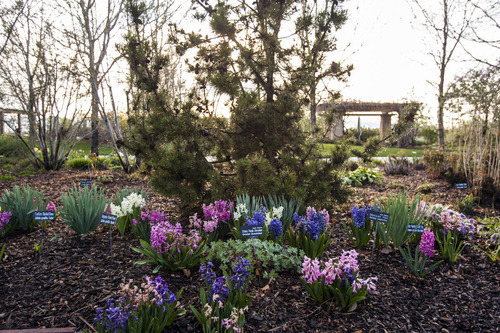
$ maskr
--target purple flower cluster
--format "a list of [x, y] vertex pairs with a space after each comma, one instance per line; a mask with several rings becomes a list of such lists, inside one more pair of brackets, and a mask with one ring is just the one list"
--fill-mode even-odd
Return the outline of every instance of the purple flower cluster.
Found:
[[275, 236], [275, 239], [280, 236], [281, 236], [283, 232], [282, 227], [282, 222], [279, 220], [275, 218], [276, 219], [271, 220], [269, 227], [269, 232]]
[[421, 237], [421, 242], [420, 240], [419, 248], [420, 252], [424, 253], [428, 258], [432, 257], [434, 253], [434, 249], [435, 237], [433, 232], [429, 228], [425, 228], [423, 233]]
[[235, 284], [234, 288], [236, 289], [240, 289], [244, 291], [247, 284], [250, 273], [249, 270], [250, 264], [249, 260], [245, 258], [239, 257], [237, 261], [234, 266], [233, 273], [234, 275], [230, 277], [231, 282], [232, 281], [236, 283]]
[[151, 301], [160, 306], [164, 305], [166, 302], [171, 304], [177, 301], [175, 294], [169, 290], [167, 282], [159, 276], [153, 280], [149, 277], [146, 277], [147, 282], [147, 286], [146, 291], [149, 291], [149, 297]]
[[2, 230], [5, 226], [5, 225], [9, 223], [12, 216], [12, 212], [8, 211], [4, 212], [0, 212], [0, 230]]
[[173, 225], [166, 221], [163, 221], [156, 224], [151, 227], [151, 246], [160, 254], [169, 252], [172, 250], [180, 251], [181, 248], [191, 247], [193, 249], [198, 248], [201, 239], [197, 231], [191, 231], [190, 235], [182, 234], [182, 226], [178, 223]]
[[136, 226], [142, 223], [142, 222], [147, 223], [151, 226], [161, 222], [169, 222], [169, 218], [165, 212], [161, 211], [150, 211], [149, 209], [145, 211], [141, 211], [140, 215], [141, 217], [141, 221], [139, 221], [134, 218], [132, 220], [133, 225]]
[[300, 216], [296, 213], [294, 213], [293, 217], [296, 225], [299, 231], [304, 230], [306, 234], [314, 240], [318, 239], [320, 233], [325, 232], [328, 226], [327, 215], [329, 219], [328, 212], [325, 210], [321, 211], [317, 211], [310, 207], [308, 207], [308, 212], [306, 216]]
[[[214, 266], [210, 261], [205, 265], [200, 265], [200, 278], [202, 279], [205, 286], [208, 290], [208, 297], [211, 303], [216, 301], [223, 302], [229, 296], [230, 290], [226, 283], [226, 279], [225, 276], [217, 277], [214, 271]], [[249, 268], [250, 264], [249, 260], [241, 257], [238, 257], [233, 270], [233, 275], [229, 277], [230, 281], [234, 282], [234, 290], [240, 289], [245, 292], [250, 274]]]
[[214, 205], [212, 203], [208, 206], [203, 205], [203, 212], [206, 220], [211, 220], [216, 219], [221, 222], [228, 222], [231, 217], [231, 210], [234, 206], [235, 203], [222, 200], [217, 200]]
[[113, 298], [108, 298], [106, 302], [106, 308], [97, 308], [97, 312], [93, 323], [100, 323], [105, 330], [112, 332], [117, 332], [120, 330], [125, 331], [127, 326], [128, 321], [131, 316], [134, 309], [133, 307], [122, 299], [118, 299], [116, 302]]
[[266, 219], [266, 208], [263, 206], [262, 205], [259, 211], [254, 211], [253, 216], [253, 217], [247, 219], [247, 225], [252, 226], [263, 225]]
[[354, 224], [357, 228], [360, 228], [364, 226], [366, 214], [366, 209], [357, 207], [358, 206], [353, 206], [351, 209], [351, 214]]

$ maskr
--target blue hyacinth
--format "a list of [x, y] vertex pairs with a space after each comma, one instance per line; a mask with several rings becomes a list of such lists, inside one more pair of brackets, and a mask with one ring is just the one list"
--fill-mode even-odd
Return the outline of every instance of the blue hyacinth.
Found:
[[273, 219], [270, 223], [269, 232], [275, 236], [275, 239], [280, 236], [282, 235], [282, 223], [281, 221], [277, 219]]
[[351, 208], [351, 214], [354, 223], [357, 228], [360, 228], [364, 226], [366, 214], [366, 209], [357, 207], [358, 206], [355, 206]]

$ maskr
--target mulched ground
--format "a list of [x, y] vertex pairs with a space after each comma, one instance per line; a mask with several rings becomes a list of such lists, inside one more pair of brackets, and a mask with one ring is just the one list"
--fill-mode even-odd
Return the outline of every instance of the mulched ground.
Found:
[[[330, 303], [320, 305], [309, 297], [302, 286], [297, 272], [285, 272], [272, 280], [258, 278], [251, 282], [250, 289], [253, 299], [247, 315], [246, 332], [496, 332], [500, 331], [500, 265], [492, 261], [469, 245], [455, 264], [444, 263], [424, 279], [413, 277], [409, 272], [400, 253], [389, 249], [375, 250], [374, 261], [370, 262], [370, 248], [360, 251], [361, 274], [365, 277], [378, 276], [377, 291], [373, 292], [352, 312], [345, 312]], [[45, 233], [45, 245], [41, 257], [36, 254], [33, 243], [40, 243], [40, 227], [28, 233], [10, 236], [0, 241], [7, 244], [5, 257], [0, 266], [0, 329], [12, 329], [72, 326], [91, 331], [95, 308], [103, 305], [108, 297], [115, 296], [120, 284], [132, 279], [139, 284], [151, 271], [151, 267], [134, 265], [142, 257], [131, 249], [139, 243], [131, 236], [121, 236], [113, 230], [113, 262], [110, 255], [109, 229], [101, 225], [94, 235], [83, 238], [65, 229], [62, 221], [56, 220]], [[425, 198], [427, 202], [455, 205], [457, 198], [465, 196], [467, 191], [454, 189], [444, 181], [430, 178], [425, 171], [414, 171], [412, 175], [403, 177], [384, 177], [383, 183], [357, 189], [349, 204], [338, 208], [332, 215], [338, 221], [334, 223], [333, 242], [322, 258], [340, 255], [342, 249], [349, 250], [350, 246], [339, 220], [347, 218], [350, 206], [369, 202], [405, 188], [410, 195], [415, 195], [419, 185], [433, 183], [433, 190]], [[0, 182], [0, 190], [11, 188], [15, 185], [28, 184], [44, 191], [57, 205], [61, 204], [60, 195], [89, 175], [84, 172], [65, 171], [42, 173], [12, 181]], [[189, 308], [189, 304], [199, 304], [198, 273], [194, 272], [188, 279], [181, 273], [162, 273], [173, 291], [185, 288], [179, 305], [189, 311], [176, 321], [168, 332], [199, 332], [200, 328]], [[118, 172], [100, 171], [99, 175], [113, 175], [113, 182], [102, 185], [110, 197], [118, 190], [125, 187], [141, 188], [149, 192], [148, 207], [175, 213], [175, 201], [165, 199], [154, 193], [145, 182]], [[477, 216], [499, 216], [500, 210], [482, 209], [477, 210]], [[46, 241], [61, 232], [61, 236], [54, 241]], [[469, 243], [478, 244], [482, 241], [477, 237]]]

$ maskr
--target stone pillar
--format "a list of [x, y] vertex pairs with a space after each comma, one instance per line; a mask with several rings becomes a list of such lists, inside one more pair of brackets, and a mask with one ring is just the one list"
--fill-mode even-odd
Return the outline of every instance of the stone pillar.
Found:
[[333, 127], [330, 132], [330, 139], [332, 140], [336, 140], [342, 137], [344, 133], [344, 124], [343, 113], [340, 112], [339, 115], [338, 119], [334, 126]]
[[386, 112], [385, 112], [381, 114], [380, 127], [380, 139], [382, 139], [390, 133], [391, 129], [391, 119], [392, 115], [390, 113]]

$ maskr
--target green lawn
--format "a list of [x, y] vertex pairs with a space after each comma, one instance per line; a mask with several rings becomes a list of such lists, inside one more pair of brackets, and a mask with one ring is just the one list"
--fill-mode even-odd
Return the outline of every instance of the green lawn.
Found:
[[[79, 150], [83, 151], [80, 154], [89, 156], [90, 154], [90, 142], [86, 142], [80, 141], [75, 144], [72, 150], [74, 152], [78, 152]], [[99, 147], [99, 155], [109, 155], [113, 153], [114, 151], [112, 146], [107, 144], [100, 144]]]
[[[400, 151], [404, 151], [406, 157], [419, 157], [423, 156], [424, 149], [412, 149], [390, 148], [382, 148], [376, 156], [381, 157], [386, 157], [390, 155], [398, 155]], [[324, 143], [326, 144], [320, 144], [320, 148], [323, 152], [324, 155], [329, 155], [333, 149], [334, 144]], [[360, 150], [363, 148], [360, 146], [352, 146], [352, 149]]]

